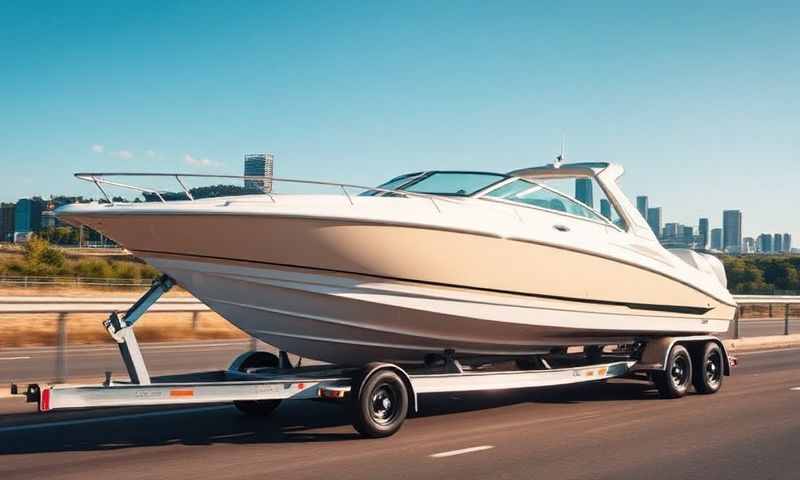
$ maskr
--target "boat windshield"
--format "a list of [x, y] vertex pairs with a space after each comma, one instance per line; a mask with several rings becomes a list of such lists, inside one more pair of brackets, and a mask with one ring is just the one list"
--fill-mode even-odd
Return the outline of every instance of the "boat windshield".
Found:
[[544, 209], [558, 211], [604, 223], [604, 219], [582, 203], [568, 196], [546, 188], [541, 185], [525, 180], [519, 179], [486, 193], [486, 196], [524, 204]]
[[[395, 178], [379, 186], [382, 189], [406, 191], [416, 193], [449, 196], [470, 196], [488, 187], [504, 180], [509, 177], [501, 174], [477, 172], [433, 171], [403, 175]], [[397, 195], [387, 192], [382, 192], [372, 190], [362, 193], [362, 196], [390, 196]]]

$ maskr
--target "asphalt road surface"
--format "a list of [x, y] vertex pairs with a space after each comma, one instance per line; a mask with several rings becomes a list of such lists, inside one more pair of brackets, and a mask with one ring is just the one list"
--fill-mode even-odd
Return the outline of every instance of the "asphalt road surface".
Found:
[[287, 402], [269, 418], [255, 419], [242, 416], [231, 406], [205, 406], [167, 409], [114, 409], [39, 414], [17, 399], [0, 400], [0, 478], [84, 479], [88, 478], [141, 479], [324, 478], [347, 479], [413, 478], [460, 479], [514, 478], [593, 479], [798, 479], [800, 439], [800, 349], [742, 354], [739, 367], [726, 380], [721, 392], [711, 396], [692, 395], [678, 400], [660, 400], [646, 383], [629, 380], [564, 388], [463, 395], [439, 395], [422, 397], [422, 414], [408, 420], [397, 436], [369, 441], [356, 436], [341, 405], [313, 402]]

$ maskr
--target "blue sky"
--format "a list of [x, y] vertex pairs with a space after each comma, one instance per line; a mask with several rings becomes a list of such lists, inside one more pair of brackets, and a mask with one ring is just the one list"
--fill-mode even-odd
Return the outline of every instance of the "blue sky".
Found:
[[800, 5], [796, 2], [520, 2], [77, 2], [2, 2], [0, 14], [0, 201], [53, 193], [90, 193], [70, 175], [86, 170], [216, 172], [240, 175], [243, 152], [274, 151], [278, 176], [375, 184], [398, 173], [427, 168], [458, 168], [502, 171], [549, 162], [559, 151], [562, 134], [566, 134], [569, 161], [617, 161], [627, 167], [622, 186], [629, 195], [650, 194], [652, 204], [664, 206], [665, 220], [696, 224], [698, 216], [708, 216], [717, 227], [724, 207], [744, 210], [744, 234], [790, 231], [800, 241], [797, 182], [800, 171]]

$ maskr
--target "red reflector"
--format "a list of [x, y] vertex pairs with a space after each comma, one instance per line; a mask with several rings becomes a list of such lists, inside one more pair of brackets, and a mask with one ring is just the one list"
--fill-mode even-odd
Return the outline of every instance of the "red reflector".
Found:
[[304, 390], [304, 383], [298, 383], [297, 385], [298, 389], [302, 390], [303, 388]]
[[50, 411], [50, 398], [51, 390], [48, 388], [40, 391], [40, 395], [39, 408], [41, 412]]

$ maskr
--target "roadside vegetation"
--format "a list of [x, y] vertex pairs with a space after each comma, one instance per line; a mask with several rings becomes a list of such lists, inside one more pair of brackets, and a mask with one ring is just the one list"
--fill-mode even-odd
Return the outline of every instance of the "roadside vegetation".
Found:
[[796, 294], [800, 289], [800, 256], [785, 256], [757, 255], [739, 257], [725, 256], [721, 258], [725, 266], [728, 282], [728, 289], [735, 294]]
[[20, 254], [0, 256], [0, 276], [28, 276], [47, 277], [51, 276], [64, 277], [75, 277], [105, 279], [121, 279], [135, 281], [148, 280], [158, 276], [158, 271], [152, 267], [136, 260], [107, 259], [98, 257], [84, 258], [69, 256], [61, 249], [52, 245], [44, 238], [34, 235], [23, 247]]

